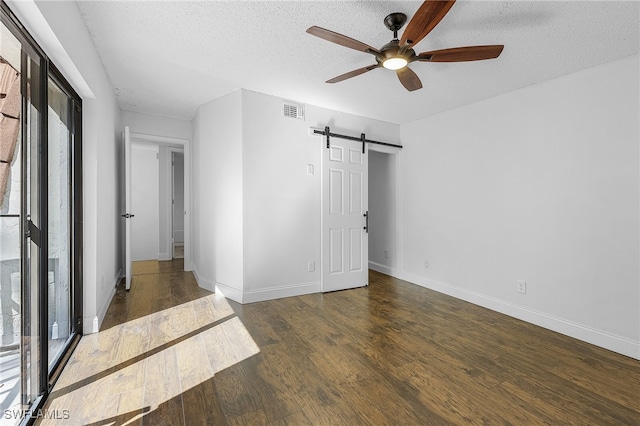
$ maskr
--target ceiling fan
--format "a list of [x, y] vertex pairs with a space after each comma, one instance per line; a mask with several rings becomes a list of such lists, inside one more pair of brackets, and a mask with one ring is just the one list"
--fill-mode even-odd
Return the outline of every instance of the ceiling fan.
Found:
[[456, 0], [427, 0], [420, 7], [409, 22], [400, 39], [398, 39], [398, 32], [405, 24], [407, 17], [404, 13], [392, 13], [384, 19], [385, 26], [394, 33], [394, 39], [378, 50], [366, 44], [341, 34], [320, 27], [314, 26], [307, 29], [307, 33], [346, 47], [374, 55], [376, 60], [376, 64], [351, 71], [331, 79], [326, 83], [334, 83], [342, 81], [381, 67], [396, 71], [398, 77], [403, 86], [410, 92], [422, 88], [422, 84], [418, 76], [407, 65], [413, 62], [458, 62], [491, 59], [498, 57], [503, 49], [504, 45], [494, 45], [459, 47], [424, 52], [416, 54], [413, 47], [425, 37], [443, 18], [454, 4]]

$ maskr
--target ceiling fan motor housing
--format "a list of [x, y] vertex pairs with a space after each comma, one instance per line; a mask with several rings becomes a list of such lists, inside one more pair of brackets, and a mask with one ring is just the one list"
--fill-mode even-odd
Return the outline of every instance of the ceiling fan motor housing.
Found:
[[406, 49], [401, 49], [399, 45], [399, 40], [395, 39], [390, 42], [386, 44], [380, 49], [381, 57], [376, 59], [380, 62], [384, 62], [384, 60], [392, 58], [401, 57], [405, 58], [409, 62], [411, 58], [415, 57], [415, 52], [412, 48]]

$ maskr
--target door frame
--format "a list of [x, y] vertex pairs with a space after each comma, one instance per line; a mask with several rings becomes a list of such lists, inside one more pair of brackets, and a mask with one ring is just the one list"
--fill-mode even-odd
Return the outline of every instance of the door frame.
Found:
[[184, 223], [184, 270], [189, 271], [193, 270], [191, 255], [191, 228], [193, 211], [191, 201], [191, 151], [189, 139], [170, 137], [133, 132], [131, 132], [131, 141], [150, 143], [160, 145], [158, 146], [181, 147], [184, 151], [184, 205], [186, 213]]
[[393, 167], [392, 173], [393, 185], [393, 219], [390, 230], [395, 247], [392, 256], [393, 261], [387, 266], [375, 264], [371, 262], [369, 264], [369, 269], [392, 276], [400, 278], [400, 271], [399, 269], [403, 259], [401, 236], [401, 228], [402, 224], [401, 215], [401, 199], [400, 170], [400, 157], [401, 149], [393, 147], [371, 144], [367, 148], [373, 151], [384, 154], [391, 155]]
[[[69, 191], [71, 195], [70, 206], [70, 234], [69, 238], [71, 278], [72, 282], [70, 289], [70, 308], [69, 312], [70, 318], [72, 344], [75, 346], [83, 332], [83, 191], [82, 144], [82, 99], [53, 64], [49, 63], [48, 75], [70, 99], [73, 117], [72, 126], [69, 130], [71, 134], [70, 148], [70, 168]], [[58, 356], [51, 369], [50, 385], [55, 381], [61, 372], [64, 365], [63, 360], [66, 355], [65, 351]]]

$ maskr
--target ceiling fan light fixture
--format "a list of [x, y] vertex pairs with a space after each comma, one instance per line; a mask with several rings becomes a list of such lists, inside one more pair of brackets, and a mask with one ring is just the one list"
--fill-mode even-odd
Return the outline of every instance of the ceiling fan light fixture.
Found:
[[402, 57], [392, 57], [384, 60], [382, 64], [385, 68], [392, 70], [398, 70], [404, 68], [408, 63], [407, 59], [406, 59]]
[[497, 58], [503, 50], [504, 45], [469, 46], [429, 51], [416, 54], [414, 47], [438, 25], [457, 0], [428, 0], [423, 2], [409, 22], [400, 39], [398, 39], [398, 32], [406, 22], [407, 16], [402, 13], [391, 13], [384, 20], [385, 26], [393, 32], [393, 39], [378, 49], [344, 35], [317, 26], [313, 26], [307, 29], [307, 33], [339, 45], [373, 55], [376, 62], [371, 65], [348, 72], [326, 81], [328, 83], [336, 83], [365, 73], [380, 67], [395, 71], [398, 78], [407, 91], [413, 91], [423, 87], [419, 77], [407, 64], [417, 62], [466, 62]]

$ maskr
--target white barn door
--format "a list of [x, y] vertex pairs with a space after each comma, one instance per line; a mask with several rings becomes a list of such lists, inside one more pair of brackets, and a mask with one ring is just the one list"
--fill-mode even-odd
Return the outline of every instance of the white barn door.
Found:
[[362, 152], [362, 142], [335, 138], [330, 138], [330, 148], [322, 147], [322, 267], [321, 271], [322, 291], [327, 292], [365, 286], [368, 285], [368, 235], [367, 231], [368, 189], [368, 154]]

